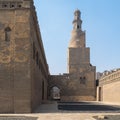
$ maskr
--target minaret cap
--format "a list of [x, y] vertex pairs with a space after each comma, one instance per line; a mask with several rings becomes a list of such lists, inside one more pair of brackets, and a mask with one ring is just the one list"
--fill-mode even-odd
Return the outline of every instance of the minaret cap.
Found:
[[81, 13], [79, 9], [77, 9], [76, 11], [75, 9], [74, 15], [76, 16], [80, 16]]

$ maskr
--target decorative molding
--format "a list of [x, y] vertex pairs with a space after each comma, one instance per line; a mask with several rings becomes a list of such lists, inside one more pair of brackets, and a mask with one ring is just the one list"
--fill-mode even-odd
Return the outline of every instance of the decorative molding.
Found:
[[14, 1], [16, 2], [11, 1], [7, 2], [9, 1], [0, 1], [0, 9], [8, 9], [21, 8], [23, 3], [24, 2], [20, 2]]

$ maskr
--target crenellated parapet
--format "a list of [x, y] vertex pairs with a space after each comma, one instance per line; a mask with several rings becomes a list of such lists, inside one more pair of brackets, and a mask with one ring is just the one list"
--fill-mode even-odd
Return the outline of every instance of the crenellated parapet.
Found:
[[30, 8], [33, 4], [32, 5], [33, 1], [34, 0], [16, 0], [18, 1], [14, 0], [0, 0], [0, 9], [15, 9], [26, 8]]
[[102, 76], [99, 80], [99, 84], [100, 86], [111, 83], [118, 81], [120, 81], [120, 69], [118, 69], [115, 71], [108, 72], [108, 74], [103, 73], [106, 74]]

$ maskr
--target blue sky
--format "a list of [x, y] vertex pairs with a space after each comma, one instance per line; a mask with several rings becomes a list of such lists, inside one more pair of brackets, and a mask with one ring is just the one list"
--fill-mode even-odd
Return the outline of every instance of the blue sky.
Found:
[[78, 9], [82, 12], [81, 17], [83, 22], [82, 25], [82, 30], [86, 30], [86, 41], [87, 47], [90, 47], [91, 64], [95, 66], [97, 71], [102, 72], [105, 70], [110, 70], [116, 68], [120, 68], [120, 0], [34, 0], [38, 17], [38, 19], [41, 31], [42, 37], [43, 42], [46, 55], [47, 61], [49, 65], [50, 73], [53, 74], [66, 73], [67, 71], [67, 51], [69, 40], [70, 42], [72, 28], [73, 14], [76, 9]]

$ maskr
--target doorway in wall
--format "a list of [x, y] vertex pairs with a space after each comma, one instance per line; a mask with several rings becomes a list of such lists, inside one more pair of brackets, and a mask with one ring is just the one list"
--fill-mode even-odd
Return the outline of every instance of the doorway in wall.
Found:
[[99, 89], [99, 101], [102, 101], [102, 90], [100, 86]]
[[56, 86], [55, 86], [51, 88], [51, 99], [54, 100], [60, 100], [60, 89]]

